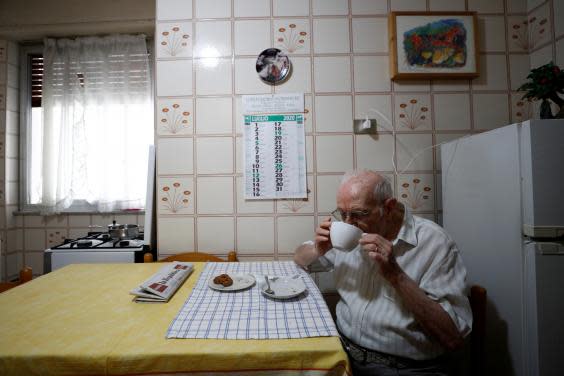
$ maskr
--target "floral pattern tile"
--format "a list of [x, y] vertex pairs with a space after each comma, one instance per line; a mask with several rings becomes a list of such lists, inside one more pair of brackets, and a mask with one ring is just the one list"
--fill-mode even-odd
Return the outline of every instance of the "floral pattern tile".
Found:
[[308, 54], [310, 50], [310, 40], [311, 38], [309, 30], [309, 24], [307, 20], [301, 20], [297, 19], [293, 20], [283, 19], [274, 21], [274, 38], [276, 47], [289, 54]]
[[170, 178], [159, 177], [158, 202], [158, 214], [169, 214], [173, 215], [178, 214], [192, 214], [194, 210], [193, 205], [194, 198], [193, 195], [193, 179], [184, 177]]
[[52, 230], [47, 230], [47, 247], [50, 248], [54, 246], [56, 246], [63, 243], [66, 238], [68, 237], [67, 230], [65, 229], [54, 229]]
[[430, 100], [428, 95], [397, 95], [395, 98], [395, 105], [396, 129], [404, 131], [425, 130], [431, 129], [431, 121]]
[[190, 99], [177, 98], [179, 99], [159, 99], [157, 102], [157, 114], [158, 118], [157, 123], [157, 133], [160, 135], [178, 135], [193, 134], [193, 101]]
[[[302, 209], [307, 206], [308, 206], [309, 199], [307, 198], [299, 199], [295, 198], [297, 199], [286, 199], [282, 201], [284, 201], [281, 205], [282, 210], [288, 211], [294, 213], [298, 213]], [[311, 191], [309, 188], [306, 192], [310, 195]]]
[[192, 22], [179, 22], [177, 23], [159, 23], [157, 26], [156, 45], [157, 43], [157, 58], [184, 57], [188, 57], [192, 56]]
[[312, 132], [312, 119], [313, 115], [312, 110], [312, 97], [310, 96], [305, 96], [304, 101], [304, 128], [306, 133]]
[[551, 25], [549, 20], [550, 16], [548, 3], [545, 3], [544, 5], [538, 8], [532, 13], [529, 15], [528, 22], [529, 46], [529, 50], [535, 49], [535, 48], [546, 43], [551, 39], [552, 33]]
[[307, 198], [299, 199], [300, 198], [292, 199], [286, 199], [276, 200], [278, 213], [314, 213], [314, 202], [315, 200], [313, 190], [313, 178], [309, 175], [307, 181], [308, 186], [307, 191]]
[[513, 17], [508, 17], [508, 25], [509, 47], [510, 51], [528, 51], [529, 47], [528, 26], [528, 20], [526, 16], [517, 16]]
[[407, 206], [411, 211], [418, 211], [433, 210], [434, 206], [434, 199], [433, 178], [433, 174], [422, 174], [418, 175], [412, 174], [407, 175], [400, 175], [398, 178], [398, 192], [399, 200]]
[[550, 34], [548, 17], [544, 15], [540, 14], [538, 16], [534, 15], [529, 16], [509, 17], [508, 20], [510, 51], [522, 51], [527, 52], [537, 47], [548, 40]]
[[521, 122], [533, 118], [535, 107], [533, 102], [526, 99], [522, 99], [522, 93], [513, 93], [511, 96], [511, 114], [513, 122]]

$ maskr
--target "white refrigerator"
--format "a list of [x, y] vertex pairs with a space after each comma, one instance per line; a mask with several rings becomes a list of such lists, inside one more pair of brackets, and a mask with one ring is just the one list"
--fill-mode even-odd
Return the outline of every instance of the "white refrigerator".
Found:
[[488, 375], [564, 375], [564, 354], [562, 350], [564, 341], [564, 120], [531, 120], [452, 141], [441, 146], [443, 219], [444, 228], [452, 235], [458, 246], [467, 269], [469, 284], [479, 284], [486, 288], [488, 293], [486, 345]]

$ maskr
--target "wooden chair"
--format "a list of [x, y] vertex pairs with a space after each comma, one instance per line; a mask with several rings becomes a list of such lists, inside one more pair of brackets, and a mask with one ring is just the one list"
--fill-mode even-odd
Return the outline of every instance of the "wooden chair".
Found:
[[12, 282], [0, 283], [0, 293], [1, 293], [10, 289], [18, 286], [31, 280], [32, 278], [32, 268], [27, 266], [24, 266], [20, 271], [19, 276], [19, 280], [16, 282]]
[[470, 369], [472, 375], [486, 375], [485, 356], [486, 320], [487, 290], [483, 287], [478, 285], [474, 285], [471, 287], [469, 299], [473, 315], [473, 322], [470, 340]]
[[[181, 253], [169, 256], [163, 259], [157, 262], [170, 262], [174, 261], [191, 262], [226, 262], [224, 261], [233, 262], [238, 262], [237, 254], [234, 250], [228, 253], [227, 261], [221, 258], [207, 253], [201, 252], [191, 252]], [[144, 262], [152, 262], [154, 257], [149, 253], [144, 254]]]

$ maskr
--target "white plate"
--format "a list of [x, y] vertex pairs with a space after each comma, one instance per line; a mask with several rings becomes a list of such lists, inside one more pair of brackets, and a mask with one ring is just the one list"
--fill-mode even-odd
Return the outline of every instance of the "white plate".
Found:
[[231, 286], [225, 287], [223, 285], [214, 283], [213, 280], [217, 275], [210, 278], [208, 282], [208, 286], [213, 289], [219, 291], [237, 291], [249, 288], [255, 284], [255, 279], [253, 275], [247, 274], [228, 274], [233, 279], [233, 283]]
[[274, 292], [274, 294], [269, 294], [265, 291], [268, 287], [265, 282], [261, 287], [262, 293], [267, 296], [276, 299], [289, 299], [297, 296], [301, 294], [306, 291], [306, 287], [300, 276], [288, 277], [269, 277], [270, 285], [271, 288]]

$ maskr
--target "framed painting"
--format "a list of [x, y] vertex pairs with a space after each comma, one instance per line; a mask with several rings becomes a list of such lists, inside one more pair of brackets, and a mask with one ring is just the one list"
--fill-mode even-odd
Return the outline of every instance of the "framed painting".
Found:
[[479, 74], [477, 17], [475, 12], [392, 12], [389, 16], [390, 60], [390, 70], [392, 80], [412, 79], [453, 78], [476, 78]]

